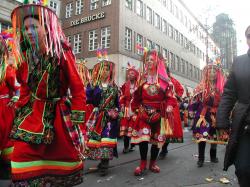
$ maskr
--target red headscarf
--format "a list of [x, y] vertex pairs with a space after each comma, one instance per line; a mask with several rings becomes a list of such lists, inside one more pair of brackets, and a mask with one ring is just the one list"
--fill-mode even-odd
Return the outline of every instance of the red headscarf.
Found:
[[160, 85], [160, 87], [165, 91], [169, 84], [169, 78], [167, 74], [166, 69], [164, 62], [163, 56], [154, 49], [155, 50], [146, 51], [144, 54], [143, 60], [145, 73], [144, 75], [148, 76], [147, 75], [148, 68], [146, 62], [148, 56], [153, 56], [154, 60], [157, 64], [156, 63], [157, 68], [156, 72], [157, 76], [157, 80]]

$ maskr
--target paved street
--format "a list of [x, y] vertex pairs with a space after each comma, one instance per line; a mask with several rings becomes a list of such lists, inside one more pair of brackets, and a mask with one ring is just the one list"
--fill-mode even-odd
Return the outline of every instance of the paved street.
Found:
[[[134, 152], [125, 155], [121, 153], [122, 151], [122, 143], [121, 141], [118, 148], [119, 152], [119, 159], [114, 159], [111, 163], [111, 167], [109, 175], [105, 177], [101, 177], [96, 173], [88, 173], [87, 168], [95, 166], [98, 163], [94, 161], [87, 161], [85, 165], [85, 182], [77, 187], [84, 187], [88, 186], [95, 187], [123, 187], [127, 186], [138, 187], [205, 187], [218, 187], [222, 186], [226, 187], [231, 186], [236, 187], [238, 186], [233, 167], [227, 173], [222, 171], [223, 158], [225, 150], [225, 146], [222, 145], [218, 146], [218, 156], [220, 161], [219, 164], [213, 164], [209, 162], [209, 149], [210, 145], [207, 146], [206, 153], [207, 158], [203, 168], [197, 168], [196, 164], [197, 158], [197, 145], [191, 141], [191, 132], [185, 132], [185, 143], [181, 144], [170, 144], [169, 149], [169, 154], [165, 160], [160, 160], [158, 163], [161, 168], [161, 172], [159, 174], [155, 174], [149, 171], [142, 177], [136, 177], [132, 174], [139, 161], [138, 146]], [[223, 177], [230, 179], [230, 184], [223, 184], [218, 181]], [[213, 178], [213, 182], [207, 182], [205, 178]], [[4, 187], [6, 183], [0, 183], [0, 187]]]
[[[209, 151], [210, 145], [207, 146], [206, 154], [207, 158], [203, 168], [197, 168], [196, 164], [197, 158], [197, 145], [191, 141], [191, 133], [187, 132], [185, 135], [185, 143], [181, 144], [170, 144], [168, 157], [164, 160], [160, 160], [158, 163], [161, 168], [160, 174], [155, 174], [149, 171], [148, 171], [146, 175], [142, 177], [136, 177], [132, 175], [135, 168], [139, 163], [139, 154], [138, 149], [134, 152], [125, 155], [120, 152], [122, 152], [122, 141], [119, 146], [120, 159], [114, 159], [111, 163], [112, 168], [110, 170], [110, 174], [106, 177], [99, 177], [97, 173], [85, 174], [85, 183], [79, 186], [104, 187], [119, 187], [121, 186], [148, 187], [209, 187], [232, 186], [236, 187], [238, 186], [233, 167], [227, 173], [222, 171], [222, 167], [225, 148], [223, 145], [218, 146], [218, 156], [220, 160], [219, 164], [213, 164], [209, 162]], [[231, 183], [226, 185], [219, 182], [221, 177], [225, 177], [229, 179]], [[98, 162], [88, 161], [85, 168], [88, 168], [95, 165]], [[213, 182], [208, 182], [204, 179], [213, 177]]]

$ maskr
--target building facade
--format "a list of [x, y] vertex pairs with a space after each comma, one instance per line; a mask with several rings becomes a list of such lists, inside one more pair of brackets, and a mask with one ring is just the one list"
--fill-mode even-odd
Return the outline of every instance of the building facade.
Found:
[[48, 7], [55, 11], [58, 17], [60, 17], [60, 15], [61, 9], [60, 11], [61, 5], [61, 0], [48, 0]]
[[72, 46], [74, 52], [77, 58], [84, 58], [88, 61], [87, 65], [90, 69], [97, 62], [96, 53], [96, 49], [101, 46], [107, 48], [110, 60], [116, 63], [117, 81], [119, 85], [124, 82], [127, 63], [134, 65], [139, 69], [141, 65], [142, 51], [138, 49], [138, 46], [158, 49], [167, 60], [168, 65], [176, 78], [185, 86], [189, 88], [195, 88], [201, 77], [201, 70], [206, 63], [206, 50], [208, 45], [208, 54], [210, 58], [217, 54], [219, 50], [203, 26], [181, 0], [171, 1], [173, 0], [78, 0], [65, 0], [62, 2], [61, 15], [62, 25], [65, 33]]
[[230, 69], [233, 62], [233, 59], [236, 55], [237, 57], [237, 47], [236, 32], [233, 21], [229, 17], [227, 14], [222, 13], [217, 16], [216, 17], [216, 21], [213, 25], [213, 37], [215, 42], [219, 45], [221, 53], [221, 60], [223, 68], [228, 71]]
[[19, 1], [17, 0], [1, 0], [0, 7], [0, 32], [1, 32], [10, 28], [11, 28], [11, 20], [10, 16], [13, 9], [19, 4], [20, 4], [20, 0]]

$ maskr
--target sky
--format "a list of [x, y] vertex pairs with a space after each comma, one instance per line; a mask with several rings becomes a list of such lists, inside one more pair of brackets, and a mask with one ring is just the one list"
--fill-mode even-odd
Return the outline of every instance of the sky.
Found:
[[250, 24], [250, 1], [248, 0], [206, 0], [208, 1], [202, 0], [183, 0], [183, 1], [201, 22], [205, 24], [205, 23], [206, 18], [208, 18], [208, 25], [212, 26], [215, 21], [216, 14], [217, 15], [221, 13], [225, 13], [228, 14], [231, 19], [233, 20], [237, 34], [237, 49], [238, 55], [241, 55], [246, 53], [248, 48], [246, 43], [245, 34], [244, 36], [245, 30]]

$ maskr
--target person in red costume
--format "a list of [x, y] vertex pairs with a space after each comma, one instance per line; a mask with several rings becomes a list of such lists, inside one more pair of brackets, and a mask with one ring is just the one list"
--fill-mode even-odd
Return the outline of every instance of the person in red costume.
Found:
[[134, 113], [132, 112], [131, 107], [131, 103], [133, 94], [136, 89], [137, 89], [138, 85], [139, 73], [135, 68], [135, 67], [128, 64], [127, 73], [127, 81], [122, 85], [121, 90], [120, 102], [121, 110], [123, 113], [123, 115], [120, 121], [120, 136], [123, 136], [124, 140], [124, 146], [123, 153], [128, 153], [129, 151], [133, 151], [133, 145], [130, 146], [130, 149], [129, 147], [131, 134], [132, 132], [133, 125], [135, 121], [134, 120], [136, 117]]
[[178, 98], [181, 98], [184, 92], [184, 90], [180, 82], [173, 77], [170, 72], [169, 68], [167, 66], [167, 73], [173, 86], [173, 90], [176, 100], [176, 104], [173, 110], [174, 120], [173, 135], [169, 137], [163, 146], [159, 156], [160, 159], [164, 159], [166, 156], [168, 152], [168, 147], [169, 143], [182, 143], [183, 141], [183, 133], [181, 121], [180, 114]]
[[[21, 62], [18, 64], [17, 79], [20, 84], [20, 97], [14, 106], [17, 110], [16, 116], [11, 134], [12, 138], [16, 140], [14, 143], [14, 149], [11, 160], [12, 174], [12, 186], [57, 186], [64, 187], [77, 185], [83, 182], [83, 156], [84, 142], [81, 131], [79, 127], [84, 121], [86, 98], [84, 87], [76, 68], [75, 62], [75, 58], [63, 32], [58, 19], [54, 11], [44, 6], [35, 4], [25, 4], [14, 9], [11, 15], [14, 37], [20, 40], [21, 53], [23, 58]], [[71, 99], [67, 96], [70, 89]]]
[[132, 132], [131, 143], [135, 144], [139, 144], [140, 154], [141, 158], [140, 165], [135, 169], [134, 174], [137, 176], [143, 174], [147, 167], [147, 162], [148, 144], [152, 142], [151, 150], [151, 154], [149, 168], [152, 172], [157, 173], [161, 172], [159, 166], [157, 166], [156, 161], [159, 152], [159, 148], [163, 145], [166, 140], [166, 137], [170, 134], [172, 124], [170, 124], [172, 121], [168, 119], [172, 112], [176, 104], [175, 99], [173, 95], [168, 76], [167, 75], [162, 55], [155, 50], [144, 51], [143, 61], [144, 65], [143, 78], [139, 87], [134, 93], [134, 95], [131, 106], [133, 111], [137, 113], [137, 117], [134, 128]]
[[18, 88], [15, 84], [16, 77], [15, 61], [14, 57], [12, 53], [9, 49], [11, 49], [9, 43], [10, 38], [4, 38], [4, 35], [0, 35], [0, 179], [6, 179], [10, 177], [10, 157], [13, 150], [13, 143], [9, 137], [14, 119], [15, 115], [15, 112], [12, 106], [14, 102], [16, 102], [18, 98]]

